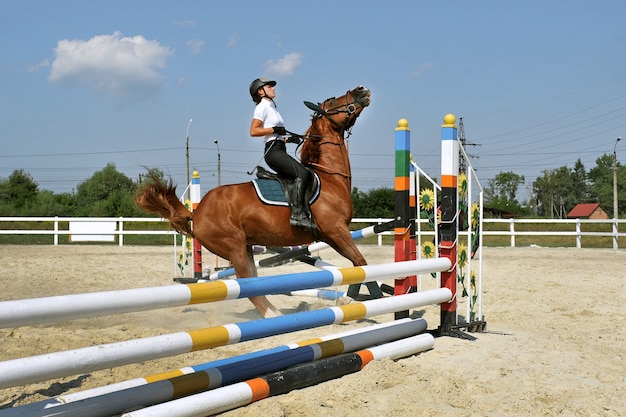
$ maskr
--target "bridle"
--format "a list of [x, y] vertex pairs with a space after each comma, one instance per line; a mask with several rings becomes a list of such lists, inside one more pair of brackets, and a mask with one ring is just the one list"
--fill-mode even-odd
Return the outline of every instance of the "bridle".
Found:
[[[350, 90], [348, 90], [345, 96], [346, 98], [346, 102], [325, 110], [324, 105], [337, 99], [335, 97], [329, 98], [320, 104], [316, 104], [306, 101], [303, 103], [309, 108], [315, 111], [314, 118], [327, 117], [330, 122], [340, 129], [342, 138], [345, 132], [347, 132], [349, 137], [351, 133], [350, 128], [346, 129], [346, 127], [350, 119], [350, 116], [358, 110], [357, 105], [364, 108], [364, 105], [361, 101], [363, 97], [357, 99], [353, 97]], [[346, 113], [348, 117], [344, 118], [343, 123], [339, 123], [330, 116], [332, 116], [340, 113]]]
[[[323, 141], [319, 142], [318, 146], [327, 145], [331, 145], [340, 146], [344, 144], [346, 139], [351, 135], [351, 126], [347, 128], [346, 127], [350, 120], [350, 116], [356, 112], [359, 107], [365, 107], [361, 100], [366, 96], [358, 98], [354, 98], [349, 89], [345, 95], [346, 102], [327, 109], [324, 108], [326, 104], [335, 100], [335, 97], [329, 98], [320, 104], [316, 104], [306, 101], [303, 103], [309, 108], [315, 111], [313, 118], [319, 118], [326, 117], [330, 122], [340, 129], [340, 134], [338, 135], [341, 140], [339, 143], [330, 141]], [[332, 171], [328, 168], [322, 165], [315, 163], [310, 164], [318, 169], [327, 173], [341, 176], [347, 179], [351, 179], [351, 175], [336, 171]], [[346, 113], [347, 115], [342, 123], [335, 121], [332, 116], [340, 113]]]

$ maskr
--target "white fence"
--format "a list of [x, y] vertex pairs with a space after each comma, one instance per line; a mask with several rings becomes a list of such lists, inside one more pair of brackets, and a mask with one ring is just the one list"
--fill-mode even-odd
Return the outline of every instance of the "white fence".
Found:
[[[104, 218], [90, 217], [84, 218], [62, 217], [54, 216], [56, 217], [0, 217], [0, 222], [31, 222], [36, 223], [45, 222], [52, 223], [52, 228], [43, 230], [39, 229], [0, 229], [0, 235], [53, 235], [53, 245], [59, 245], [59, 236], [65, 235], [76, 236], [118, 236], [119, 246], [123, 246], [124, 235], [170, 235], [175, 236], [178, 234], [173, 230], [124, 230], [124, 223], [137, 222], [149, 223], [151, 222], [164, 223], [168, 221], [158, 218], [112, 218], [108, 217]], [[112, 222], [116, 223], [117, 227], [113, 231], [108, 228], [104, 230], [100, 227], [95, 226], [92, 228], [87, 227], [71, 228], [67, 230], [60, 230], [59, 223], [84, 223], [83, 226], [94, 225], [101, 223], [109, 224]], [[88, 239], [78, 239], [85, 241]], [[93, 240], [102, 240], [97, 238]]]
[[[611, 237], [613, 242], [613, 249], [618, 250], [618, 237], [626, 238], [626, 232], [619, 232], [620, 224], [623, 231], [626, 227], [626, 219], [614, 220], [556, 219], [483, 219], [484, 226], [488, 224], [505, 224], [506, 230], [483, 230], [483, 237], [490, 236], [508, 236], [511, 248], [516, 246], [516, 238], [522, 236], [553, 236], [572, 237], [575, 241], [577, 249], [582, 247], [582, 237], [589, 236]], [[52, 224], [52, 228], [43, 230], [37, 229], [0, 229], [0, 235], [53, 235], [53, 245], [59, 245], [59, 236], [66, 235], [77, 236], [86, 235], [97, 236], [101, 235], [118, 236], [118, 245], [123, 247], [125, 235], [171, 235], [175, 238], [177, 233], [171, 229], [165, 230], [125, 230], [123, 224], [133, 222], [157, 222], [162, 223], [167, 221], [159, 218], [81, 218], [59, 217], [0, 217], [0, 222], [47, 222]], [[60, 230], [59, 223], [71, 223], [82, 222], [86, 224], [108, 223], [115, 222], [117, 226], [115, 230], [108, 229], [104, 231], [97, 227], [91, 228], [82, 227], [77, 230]], [[352, 223], [381, 224], [393, 219], [373, 218], [354, 218]], [[598, 231], [583, 231], [582, 227], [587, 224], [598, 225], [611, 225], [611, 231], [604, 232]], [[520, 224], [535, 224], [542, 225], [542, 231], [535, 230], [527, 231], [518, 229]], [[551, 230], [550, 225], [574, 225], [573, 230]], [[422, 236], [435, 235], [432, 231], [422, 231]], [[378, 235], [378, 244], [382, 246], [382, 235]], [[393, 235], [392, 231], [382, 234]], [[425, 219], [420, 223], [426, 223]]]

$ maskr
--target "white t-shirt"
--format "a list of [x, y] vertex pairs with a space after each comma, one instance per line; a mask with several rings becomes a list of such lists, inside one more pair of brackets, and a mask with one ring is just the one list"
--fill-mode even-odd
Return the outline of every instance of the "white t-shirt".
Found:
[[[263, 123], [262, 127], [266, 128], [271, 127], [280, 126], [284, 126], [284, 122], [280, 114], [277, 110], [274, 104], [271, 100], [262, 99], [259, 104], [255, 107], [253, 118], [256, 119], [261, 120]], [[275, 139], [279, 136], [273, 132], [272, 134], [264, 136], [264, 141], [267, 142]]]

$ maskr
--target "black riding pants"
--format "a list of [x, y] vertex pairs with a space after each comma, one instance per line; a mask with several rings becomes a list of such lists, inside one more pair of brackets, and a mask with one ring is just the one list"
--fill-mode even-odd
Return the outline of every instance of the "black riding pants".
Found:
[[297, 177], [302, 179], [306, 185], [309, 181], [310, 174], [300, 162], [286, 153], [286, 144], [281, 140], [273, 140], [265, 143], [265, 153], [264, 158], [269, 167], [279, 174], [293, 179]]

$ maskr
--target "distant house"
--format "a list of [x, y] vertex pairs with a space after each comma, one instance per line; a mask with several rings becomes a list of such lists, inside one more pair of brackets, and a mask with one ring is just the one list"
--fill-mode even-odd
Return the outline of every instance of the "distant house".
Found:
[[599, 203], [583, 203], [581, 204], [577, 204], [567, 215], [568, 219], [574, 218], [593, 219], [608, 219], [609, 217], [607, 213], [603, 210]]

